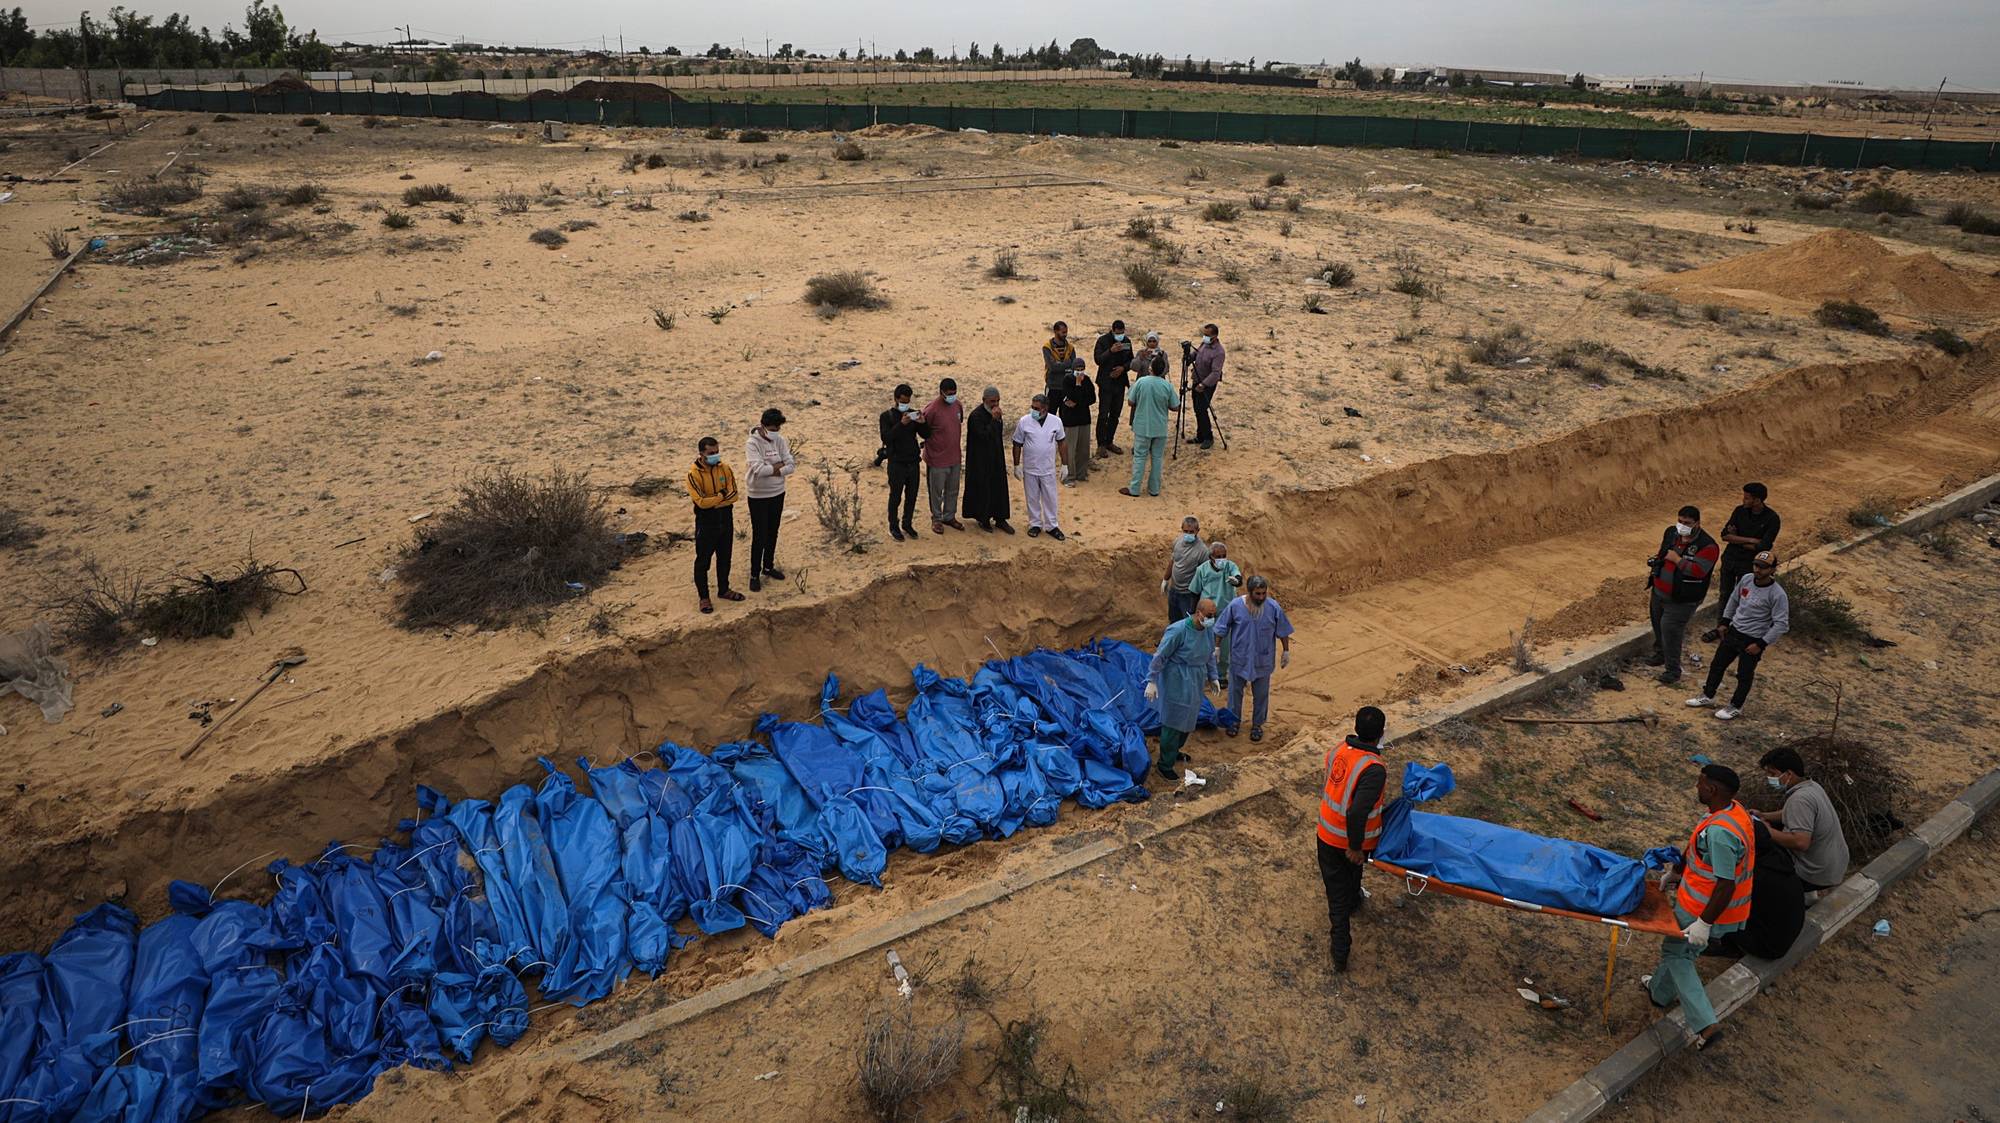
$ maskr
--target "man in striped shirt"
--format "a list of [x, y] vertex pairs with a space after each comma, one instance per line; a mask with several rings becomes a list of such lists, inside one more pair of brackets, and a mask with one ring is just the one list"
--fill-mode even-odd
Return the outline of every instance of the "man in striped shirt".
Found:
[[1657, 680], [1666, 686], [1678, 682], [1681, 676], [1681, 650], [1690, 621], [1705, 596], [1721, 551], [1715, 539], [1700, 528], [1700, 509], [1692, 505], [1681, 507], [1676, 523], [1665, 529], [1659, 550], [1649, 560], [1649, 613], [1655, 646], [1648, 664], [1664, 668]]

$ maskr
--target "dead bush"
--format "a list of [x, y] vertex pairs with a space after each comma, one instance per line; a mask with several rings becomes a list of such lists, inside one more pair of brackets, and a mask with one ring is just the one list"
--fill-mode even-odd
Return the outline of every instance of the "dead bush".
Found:
[[1009, 1022], [1003, 1027], [991, 1076], [999, 1081], [1000, 1107], [1010, 1117], [1042, 1123], [1085, 1123], [1090, 1119], [1083, 1082], [1072, 1063], [1063, 1061], [1059, 1072], [1046, 1071], [1055, 1066], [1040, 1055], [1047, 1027], [1046, 1020], [1039, 1014], [1025, 1020]]
[[415, 206], [430, 202], [456, 202], [460, 201], [453, 188], [447, 184], [433, 184], [413, 185], [402, 192], [402, 200], [406, 206]]
[[300, 206], [312, 204], [321, 200], [325, 194], [324, 188], [315, 183], [305, 182], [286, 189], [276, 197], [285, 206]]
[[262, 206], [265, 201], [265, 192], [241, 184], [229, 189], [220, 196], [219, 205], [223, 211], [243, 211], [252, 210]]
[[1510, 632], [1511, 667], [1516, 674], [1542, 673], [1547, 667], [1535, 660], [1532, 650], [1532, 633], [1535, 622], [1533, 616], [1529, 615], [1525, 617], [1519, 633]]
[[1150, 263], [1142, 261], [1132, 261], [1123, 265], [1123, 275], [1132, 288], [1135, 295], [1141, 299], [1150, 300], [1164, 299], [1167, 294], [1167, 284], [1164, 274]]
[[406, 212], [389, 212], [384, 215], [380, 224], [389, 229], [398, 230], [407, 229], [414, 225], [414, 219]]
[[1273, 197], [1269, 194], [1252, 192], [1247, 197], [1247, 204], [1252, 211], [1259, 212], [1265, 212], [1270, 210], [1274, 204]]
[[1150, 241], [1156, 234], [1156, 224], [1152, 218], [1144, 216], [1136, 216], [1129, 219], [1124, 230], [1124, 236], [1143, 241]]
[[46, 587], [37, 607], [51, 616], [62, 639], [95, 654], [105, 654], [132, 638], [152, 637], [185, 639], [232, 636], [235, 625], [254, 611], [265, 613], [278, 597], [303, 594], [307, 586], [297, 570], [261, 562], [251, 552], [218, 577], [201, 571], [173, 573], [162, 582], [110, 570], [87, 556], [74, 576]]
[[861, 554], [877, 541], [863, 528], [867, 525], [862, 499], [859, 494], [859, 471], [850, 471], [850, 487], [843, 493], [837, 486], [828, 468], [821, 465], [811, 482], [816, 515], [820, 524], [835, 544], [852, 553]]
[[1204, 220], [1212, 222], [1232, 222], [1238, 219], [1241, 213], [1241, 208], [1232, 202], [1217, 200], [1209, 203], [1202, 209], [1201, 216]]
[[1352, 284], [1356, 276], [1356, 272], [1352, 266], [1346, 263], [1334, 263], [1326, 268], [1321, 275], [1328, 285], [1333, 288], [1345, 288]]
[[525, 213], [530, 207], [531, 201], [526, 194], [512, 191], [506, 191], [496, 196], [495, 200], [498, 211], [502, 214], [512, 214]]
[[28, 547], [45, 535], [45, 528], [30, 521], [19, 512], [9, 508], [0, 507], [0, 549], [18, 549]]
[[1793, 195], [1791, 202], [1794, 207], [1802, 210], [1823, 211], [1832, 209], [1838, 200], [1836, 196], [1820, 193], [1800, 192]]
[[718, 141], [726, 139], [729, 135], [727, 130], [719, 126], [712, 126], [703, 131], [703, 138], [712, 141]]
[[475, 477], [463, 484], [456, 504], [429, 523], [419, 525], [414, 541], [404, 548], [399, 564], [398, 623], [407, 628], [459, 625], [499, 627], [574, 595], [578, 587], [596, 583], [620, 563], [625, 549], [602, 495], [588, 485], [587, 476], [558, 467], [543, 477], [519, 475], [505, 469]]
[[1885, 336], [1890, 333], [1889, 327], [1873, 309], [1853, 301], [1828, 301], [1821, 304], [1815, 312], [1815, 318], [1820, 324], [1838, 329], [1858, 331], [1870, 335]]
[[859, 1061], [860, 1084], [869, 1109], [876, 1119], [889, 1123], [898, 1123], [919, 1098], [955, 1075], [960, 1068], [965, 1022], [954, 1019], [934, 1026], [919, 1026], [908, 1003], [899, 1002], [889, 1011], [871, 1018], [865, 1026]]
[[805, 302], [817, 306], [830, 306], [842, 309], [877, 309], [888, 303], [877, 291], [867, 276], [859, 271], [846, 270], [828, 274], [816, 275], [808, 280], [804, 296]]
[[1919, 212], [1912, 195], [1879, 184], [1861, 192], [1849, 201], [1850, 209], [1859, 213], [1901, 215], [1911, 215]]
[[[1807, 777], [1818, 781], [1833, 804], [1850, 852], [1850, 869], [1859, 869], [1889, 848], [1904, 825], [1896, 810], [1909, 805], [1914, 795], [1907, 775], [1888, 759], [1881, 742], [1874, 739], [1855, 741], [1831, 735], [1811, 735], [1789, 743], [1805, 763]], [[1776, 810], [1782, 801], [1767, 794], [1754, 802], [1765, 804], [1761, 810]]]
[[133, 211], [144, 214], [158, 215], [168, 207], [192, 202], [203, 194], [203, 187], [193, 176], [181, 176], [162, 180], [129, 179], [116, 182], [105, 193], [104, 200], [112, 209]]
[[73, 251], [71, 240], [67, 232], [60, 229], [50, 229], [43, 232], [40, 237], [51, 257], [58, 260], [68, 258]]
[[1827, 642], [1862, 638], [1868, 633], [1855, 614], [1851, 603], [1834, 591], [1831, 581], [1809, 566], [1799, 566], [1778, 575], [1777, 580], [1787, 593], [1790, 618], [1790, 634], [1800, 639]]
[[1914, 337], [1917, 341], [1927, 343], [1948, 354], [1955, 357], [1967, 354], [1972, 350], [1971, 344], [1961, 336], [1950, 329], [1940, 326], [1936, 326], [1917, 333]]
[[568, 243], [568, 237], [554, 228], [541, 228], [529, 234], [529, 240], [554, 250]]
[[740, 143], [766, 143], [770, 140], [770, 136], [762, 130], [751, 128], [739, 131], [736, 139]]
[[1004, 251], [995, 255], [988, 271], [989, 276], [999, 279], [1011, 279], [1018, 276], [1018, 259], [1016, 254], [1010, 251]]
[[1216, 1096], [1217, 1118], [1232, 1123], [1289, 1123], [1295, 1116], [1291, 1099], [1256, 1077], [1240, 1077], [1224, 1087]]
[[1531, 339], [1521, 324], [1508, 324], [1504, 328], [1477, 336], [1468, 341], [1465, 348], [1467, 359], [1489, 366], [1506, 366], [1528, 356], [1531, 350]]
[[867, 159], [867, 153], [861, 146], [852, 141], [843, 141], [835, 146], [832, 152], [833, 159], [837, 161], [850, 162], [863, 161]]

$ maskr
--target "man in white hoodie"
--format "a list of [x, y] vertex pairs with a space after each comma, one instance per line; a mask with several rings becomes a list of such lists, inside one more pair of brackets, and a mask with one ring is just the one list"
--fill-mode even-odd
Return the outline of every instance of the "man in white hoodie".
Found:
[[752, 529], [750, 564], [750, 591], [761, 591], [763, 578], [782, 580], [785, 576], [775, 565], [774, 555], [782, 517], [788, 478], [797, 467], [787, 440], [779, 433], [786, 420], [780, 409], [769, 408], [761, 415], [760, 424], [751, 430], [746, 442], [746, 495]]

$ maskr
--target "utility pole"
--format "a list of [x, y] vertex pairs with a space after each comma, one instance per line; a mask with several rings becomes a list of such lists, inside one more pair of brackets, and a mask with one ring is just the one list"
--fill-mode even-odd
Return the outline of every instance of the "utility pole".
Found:
[[412, 30], [411, 25], [406, 24], [403, 29], [405, 32], [405, 45], [406, 49], [410, 54], [414, 64], [417, 54], [414, 44], [415, 43]]
[[1932, 103], [1927, 115], [1923, 128], [1928, 132], [1944, 87], [1948, 79], [1942, 77]]

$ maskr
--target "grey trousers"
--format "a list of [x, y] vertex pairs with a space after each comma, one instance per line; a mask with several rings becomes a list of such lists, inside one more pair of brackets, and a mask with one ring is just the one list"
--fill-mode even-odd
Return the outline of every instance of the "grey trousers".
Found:
[[1681, 672], [1681, 654], [1689, 623], [1698, 607], [1698, 603], [1674, 603], [1655, 589], [1651, 591], [1650, 613], [1655, 652], [1664, 658], [1663, 675], [1677, 679]]
[[1254, 710], [1251, 722], [1253, 728], [1263, 726], [1268, 720], [1270, 681], [1270, 675], [1248, 680], [1232, 672], [1228, 681], [1227, 706], [1241, 721], [1244, 688], [1247, 682], [1251, 688]]
[[931, 517], [934, 522], [948, 522], [956, 519], [962, 474], [962, 465], [940, 466], [927, 467], [927, 492]]

